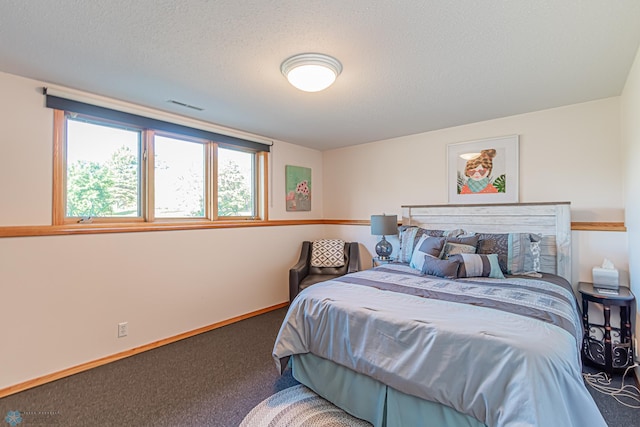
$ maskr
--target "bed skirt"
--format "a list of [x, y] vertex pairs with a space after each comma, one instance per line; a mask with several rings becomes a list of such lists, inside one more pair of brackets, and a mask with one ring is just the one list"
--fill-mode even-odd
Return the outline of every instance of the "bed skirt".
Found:
[[413, 426], [436, 427], [487, 427], [479, 421], [452, 408], [405, 394], [383, 384], [376, 380], [323, 358], [308, 353], [291, 356], [293, 378], [311, 389], [319, 395], [354, 416], [372, 423], [374, 427], [392, 427]]

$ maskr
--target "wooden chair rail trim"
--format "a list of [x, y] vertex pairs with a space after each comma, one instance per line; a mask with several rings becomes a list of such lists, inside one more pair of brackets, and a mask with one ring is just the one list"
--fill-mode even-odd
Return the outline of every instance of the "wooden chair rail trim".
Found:
[[[317, 219], [302, 220], [231, 221], [219, 222], [173, 222], [151, 223], [109, 223], [51, 225], [29, 226], [0, 226], [0, 238], [44, 236], [88, 234], [117, 233], [186, 230], [254, 227], [277, 226], [322, 225], [347, 225], [370, 226], [370, 220]], [[621, 222], [571, 222], [571, 229], [581, 231], [598, 231], [621, 232], [627, 231], [625, 224]]]
[[134, 348], [79, 365], [33, 379], [4, 388], [0, 390], [0, 398], [4, 397], [44, 384], [88, 370], [150, 350], [207, 332], [243, 320], [285, 307], [290, 303], [288, 301], [276, 305], [235, 317], [200, 328]]
[[623, 232], [627, 231], [626, 225], [622, 222], [571, 222], [571, 230], [586, 231], [616, 231]]
[[74, 224], [56, 225], [26, 226], [16, 226], [0, 227], [0, 237], [19, 237], [65, 235], [115, 233], [162, 231], [189, 230], [205, 229], [228, 228], [258, 227], [265, 226], [310, 225], [323, 224], [322, 220], [270, 220], [266, 221], [240, 220], [241, 221], [199, 222], [164, 222], [142, 223], [129, 222], [117, 223]]

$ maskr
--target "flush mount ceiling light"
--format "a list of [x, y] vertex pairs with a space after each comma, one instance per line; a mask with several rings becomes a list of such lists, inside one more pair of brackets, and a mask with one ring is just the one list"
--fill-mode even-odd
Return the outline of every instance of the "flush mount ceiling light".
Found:
[[306, 53], [293, 56], [284, 61], [281, 66], [281, 71], [291, 84], [298, 89], [309, 92], [317, 92], [325, 89], [333, 83], [342, 70], [342, 65], [337, 59], [323, 54], [311, 53]]

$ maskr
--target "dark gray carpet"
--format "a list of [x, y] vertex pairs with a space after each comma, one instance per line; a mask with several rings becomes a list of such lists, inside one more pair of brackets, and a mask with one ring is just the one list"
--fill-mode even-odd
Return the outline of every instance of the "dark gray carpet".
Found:
[[[264, 399], [276, 392], [296, 384], [290, 373], [280, 376], [271, 357], [274, 341], [286, 310], [281, 309], [168, 345], [13, 395], [0, 400], [0, 426], [8, 411], [38, 412], [32, 415], [23, 415], [24, 420], [46, 421], [45, 426], [55, 422], [65, 426], [215, 426], [226, 427], [237, 426], [251, 409]], [[59, 415], [40, 414], [48, 411], [59, 412]]]
[[[24, 425], [99, 426], [237, 426], [251, 409], [265, 398], [296, 383], [288, 370], [283, 377], [277, 372], [271, 356], [274, 340], [287, 309], [280, 309], [175, 343], [0, 399], [0, 425], [5, 425], [4, 418], [9, 411], [21, 411]], [[593, 391], [591, 392], [610, 427], [640, 426], [640, 410], [625, 408], [612, 398]]]
[[[588, 385], [587, 388], [594, 399], [600, 411], [610, 427], [640, 427], [640, 409], [636, 409], [628, 407], [616, 401], [613, 397], [600, 393]], [[620, 389], [622, 382], [622, 373], [611, 376], [611, 383], [609, 387], [616, 389]], [[633, 377], [633, 373], [630, 369], [623, 381], [625, 386], [630, 386], [638, 387]], [[583, 367], [583, 373], [596, 374], [599, 370], [587, 365]], [[640, 402], [634, 401], [628, 398], [623, 398], [621, 402], [634, 406], [640, 406]]]

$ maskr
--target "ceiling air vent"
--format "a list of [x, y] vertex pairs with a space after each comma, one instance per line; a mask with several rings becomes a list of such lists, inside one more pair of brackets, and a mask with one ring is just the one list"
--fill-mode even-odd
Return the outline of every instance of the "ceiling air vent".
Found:
[[187, 108], [188, 108], [199, 111], [204, 111], [204, 109], [203, 108], [192, 105], [178, 101], [174, 100], [168, 100], [167, 102], [180, 106]]

